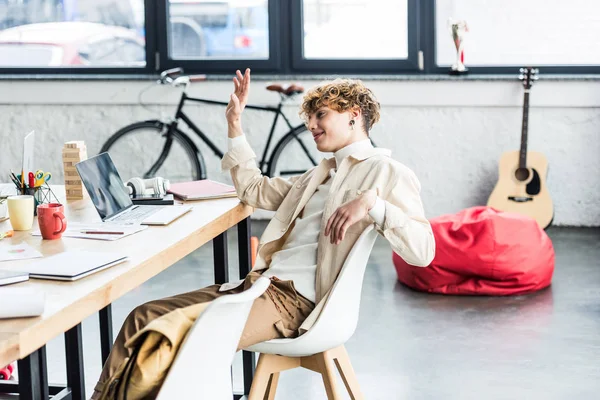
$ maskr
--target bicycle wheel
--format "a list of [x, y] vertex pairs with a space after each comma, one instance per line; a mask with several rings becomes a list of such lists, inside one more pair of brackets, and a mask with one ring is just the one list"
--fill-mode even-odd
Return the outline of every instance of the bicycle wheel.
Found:
[[100, 152], [109, 152], [123, 180], [127, 181], [130, 177], [138, 177], [149, 178], [159, 176], [168, 179], [172, 182], [177, 182], [206, 179], [206, 171], [204, 161], [196, 146], [187, 136], [175, 129], [169, 129], [169, 126], [157, 120], [135, 123], [123, 128], [111, 136], [103, 146]]
[[302, 174], [316, 165], [325, 156], [331, 156], [324, 153], [320, 153], [317, 149], [311, 132], [307, 130], [304, 124], [296, 127], [286, 134], [276, 145], [269, 160], [267, 171], [267, 175], [271, 177], [277, 176], [286, 177]]

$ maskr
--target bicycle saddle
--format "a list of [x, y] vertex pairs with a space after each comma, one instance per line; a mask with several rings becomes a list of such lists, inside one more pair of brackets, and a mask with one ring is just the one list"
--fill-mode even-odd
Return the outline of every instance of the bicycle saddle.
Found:
[[304, 92], [304, 88], [297, 84], [292, 84], [294, 83], [290, 84], [272, 84], [267, 86], [266, 89], [270, 91], [273, 91], [281, 93], [285, 95], [290, 96], [295, 94], [299, 94]]

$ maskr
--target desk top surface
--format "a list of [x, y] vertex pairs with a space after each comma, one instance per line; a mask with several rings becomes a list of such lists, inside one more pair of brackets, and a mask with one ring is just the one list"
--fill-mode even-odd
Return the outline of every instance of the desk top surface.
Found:
[[[0, 366], [25, 357], [58, 335], [68, 330], [83, 320], [170, 266], [185, 256], [252, 214], [253, 208], [243, 204], [236, 198], [185, 202], [193, 207], [192, 211], [167, 226], [152, 226], [140, 232], [115, 241], [106, 241], [63, 237], [58, 240], [44, 240], [39, 236], [32, 236], [29, 231], [15, 233], [14, 237], [1, 240], [0, 245], [26, 242], [46, 256], [77, 249], [117, 252], [129, 255], [128, 261], [73, 282], [32, 279], [26, 282], [1, 287], [28, 287], [44, 293], [46, 297], [45, 312], [40, 317], [0, 319]], [[100, 218], [89, 199], [65, 202], [65, 214], [68, 222], [100, 222]], [[29, 260], [0, 262], [0, 269], [10, 270], [37, 260]], [[52, 186], [59, 199], [64, 199], [64, 186]], [[10, 221], [0, 222], [0, 233], [11, 229]], [[37, 218], [34, 222], [34, 230], [37, 226]], [[2, 303], [1, 307], [10, 306]]]

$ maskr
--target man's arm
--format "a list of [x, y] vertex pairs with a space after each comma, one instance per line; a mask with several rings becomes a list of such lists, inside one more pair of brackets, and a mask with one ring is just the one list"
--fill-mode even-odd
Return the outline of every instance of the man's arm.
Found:
[[252, 149], [246, 140], [245, 135], [241, 134], [228, 138], [230, 149], [224, 156], [222, 160], [222, 166], [223, 170], [229, 170], [239, 198], [245, 203], [253, 207], [276, 211], [281, 203], [299, 176], [293, 177], [286, 179], [278, 177], [270, 178], [263, 176], [256, 163], [256, 156]]
[[413, 172], [400, 174], [394, 183], [391, 190], [384, 200], [385, 208], [384, 221], [382, 225], [376, 224], [377, 229], [389, 242], [393, 250], [409, 264], [416, 266], [428, 266], [432, 261], [435, 254], [435, 241], [429, 221], [426, 219], [420, 195], [420, 184]]
[[392, 184], [391, 189], [382, 199], [374, 190], [368, 190], [355, 199], [339, 207], [330, 217], [325, 228], [324, 236], [329, 236], [331, 243], [338, 244], [342, 241], [348, 228], [368, 215], [374, 221], [377, 231], [388, 240], [393, 250], [409, 264], [417, 266], [426, 266], [430, 264], [435, 254], [435, 242], [430, 224], [425, 217], [420, 195], [420, 184], [412, 172], [395, 171], [397, 175]]
[[230, 171], [237, 194], [241, 201], [253, 207], [269, 210], [277, 210], [294, 183], [300, 177], [295, 177], [288, 179], [278, 178], [270, 178], [263, 176], [256, 164], [256, 155], [244, 138], [241, 121], [241, 115], [247, 103], [250, 83], [250, 70], [246, 69], [244, 76], [238, 69], [233, 80], [235, 89], [231, 96], [226, 111], [226, 116], [228, 124], [228, 141], [234, 144], [224, 156], [222, 160], [222, 170]]

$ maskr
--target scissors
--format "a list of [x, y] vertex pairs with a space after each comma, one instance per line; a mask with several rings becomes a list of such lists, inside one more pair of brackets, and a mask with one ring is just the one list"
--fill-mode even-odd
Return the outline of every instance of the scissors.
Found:
[[36, 171], [35, 176], [35, 187], [38, 187], [49, 181], [50, 181], [52, 176], [50, 172], [44, 172], [44, 171], [40, 169]]

